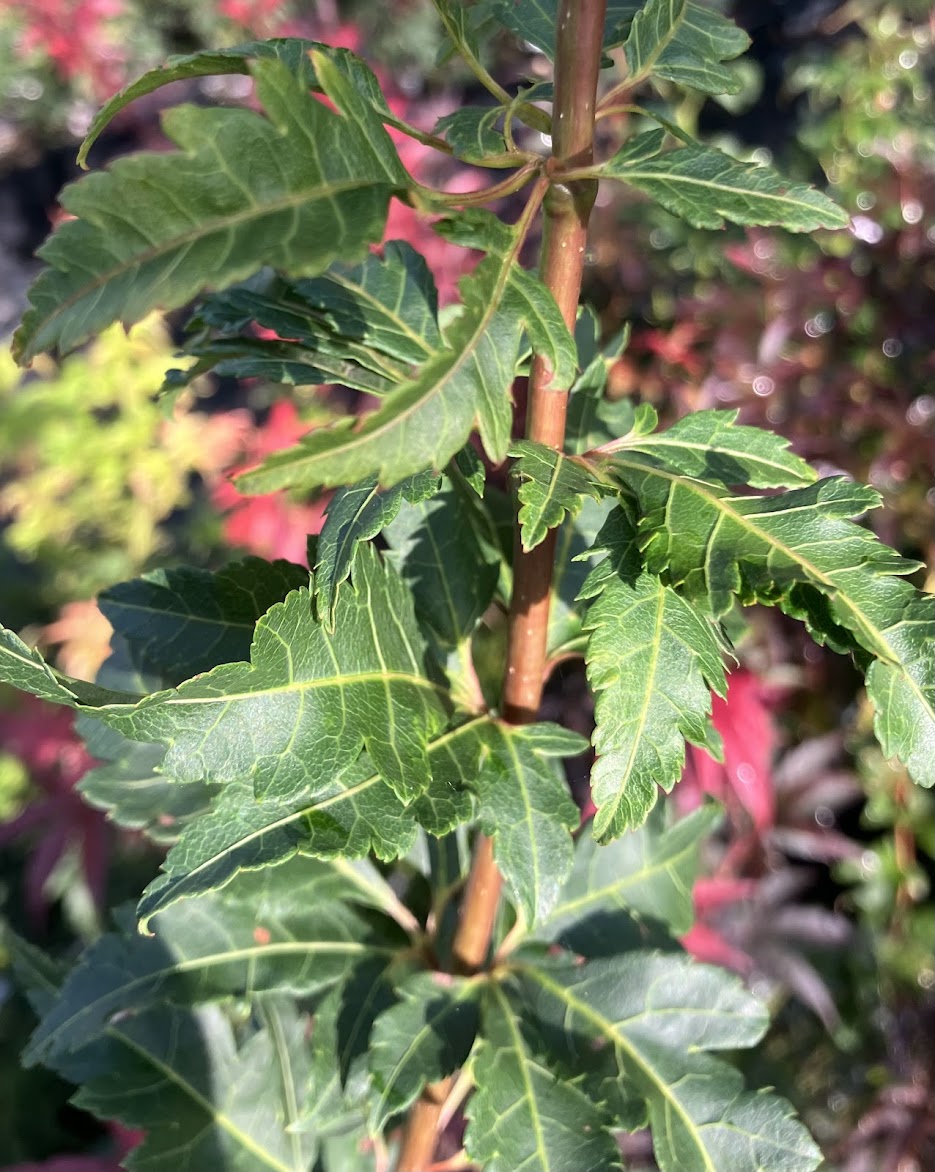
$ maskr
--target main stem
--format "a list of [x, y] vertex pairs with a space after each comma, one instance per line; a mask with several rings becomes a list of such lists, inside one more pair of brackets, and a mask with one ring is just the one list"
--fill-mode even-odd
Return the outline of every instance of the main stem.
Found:
[[[557, 17], [553, 141], [555, 171], [592, 164], [594, 117], [607, 0], [559, 0]], [[531, 723], [537, 718], [545, 677], [549, 611], [555, 549], [555, 530], [530, 553], [523, 552], [517, 524], [515, 531], [514, 581], [503, 692], [503, 717], [513, 724]], [[545, 198], [540, 276], [554, 297], [569, 329], [574, 330], [584, 265], [588, 223], [597, 188], [594, 180], [554, 184]], [[494, 862], [492, 841], [482, 834], [477, 841], [452, 952], [458, 969], [475, 973], [487, 961], [503, 880]], [[553, 373], [548, 363], [537, 355], [530, 373], [525, 437], [561, 450], [564, 444], [568, 391], [549, 390]], [[431, 1159], [439, 1113], [437, 1088], [430, 1087], [409, 1113], [397, 1172], [424, 1172]]]

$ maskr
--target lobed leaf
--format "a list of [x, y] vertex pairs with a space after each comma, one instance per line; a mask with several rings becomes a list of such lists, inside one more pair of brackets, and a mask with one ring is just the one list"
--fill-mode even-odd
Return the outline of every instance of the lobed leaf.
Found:
[[729, 1064], [702, 1051], [750, 1047], [760, 1039], [769, 1021], [764, 1008], [733, 975], [674, 953], [632, 952], [613, 959], [522, 968], [518, 976], [524, 1003], [519, 1012], [535, 1021], [557, 1061], [578, 1068], [596, 1046], [612, 1046], [622, 1081], [647, 1102], [657, 1164], [662, 1172], [746, 1172], [753, 1167], [765, 1172], [810, 1172], [820, 1164], [822, 1156], [785, 1101], [768, 1092], [753, 1094], [744, 1091], [742, 1077]]
[[848, 222], [848, 215], [825, 195], [810, 186], [789, 183], [770, 167], [740, 162], [712, 147], [684, 146], [649, 158], [631, 158], [621, 151], [594, 170], [599, 177], [621, 180], [643, 192], [668, 211], [697, 228], [723, 228], [725, 221], [743, 225], [780, 226], [790, 231], [806, 232], [821, 228], [845, 228]]
[[652, 816], [643, 826], [605, 846], [598, 846], [593, 835], [582, 833], [576, 841], [573, 868], [553, 909], [537, 930], [536, 937], [547, 940], [562, 940], [570, 934], [580, 934], [592, 919], [599, 924], [607, 914], [619, 909], [661, 921], [675, 933], [686, 933], [693, 923], [692, 887], [699, 871], [699, 849], [721, 815], [714, 807], [708, 805], [665, 827], [662, 817]]
[[592, 468], [545, 445], [522, 439], [513, 444], [508, 454], [517, 458], [513, 471], [519, 482], [518, 495], [520, 506], [518, 515], [523, 550], [529, 552], [544, 540], [549, 530], [558, 527], [566, 518], [571, 519], [578, 515], [586, 495], [600, 501], [603, 487], [595, 476]]
[[875, 729], [885, 753], [900, 759], [917, 783], [935, 785], [935, 658], [930, 651], [935, 631], [935, 600], [900, 579], [918, 568], [850, 519], [881, 503], [877, 492], [842, 479], [831, 479], [771, 497], [733, 496], [720, 487], [640, 462], [636, 455], [615, 459], [616, 472], [637, 498], [641, 510], [640, 537], [648, 573], [663, 575], [693, 602], [705, 605], [715, 617], [725, 614], [736, 594], [743, 600], [775, 604], [805, 621], [815, 638], [829, 640], [834, 647], [874, 658], [867, 671], [868, 692], [875, 708]]
[[333, 63], [315, 53], [314, 67], [323, 89], [341, 112], [336, 114], [308, 93], [306, 81], [276, 57], [257, 58], [249, 64], [266, 117], [248, 109], [177, 107], [164, 114], [163, 127], [179, 152], [141, 154], [116, 161], [108, 171], [92, 174], [64, 190], [61, 204], [75, 219], [64, 222], [39, 252], [49, 266], [32, 287], [31, 306], [13, 340], [16, 359], [24, 364], [46, 349], [69, 351], [116, 320], [130, 325], [154, 309], [180, 307], [202, 290], [225, 288], [268, 264], [296, 276], [322, 272], [336, 257], [353, 258], [381, 238], [391, 192], [407, 187], [408, 179], [377, 111]]
[[392, 954], [402, 936], [392, 923], [377, 924], [343, 901], [361, 894], [340, 868], [306, 858], [237, 877], [224, 891], [207, 894], [154, 916], [149, 925], [153, 935], [145, 938], [134, 932], [104, 935], [89, 947], [62, 985], [55, 1005], [45, 1013], [24, 1056], [27, 1063], [54, 1061], [57, 1056], [78, 1049], [100, 1036], [114, 1020], [167, 1003], [194, 1005], [228, 996], [276, 990], [306, 996], [332, 987], [362, 960]]
[[432, 778], [428, 790], [407, 809], [365, 757], [332, 779], [315, 797], [255, 802], [249, 782], [229, 782], [220, 793], [211, 812], [188, 828], [164, 861], [163, 874], [146, 889], [138, 909], [143, 922], [180, 899], [190, 898], [224, 886], [242, 871], [276, 865], [296, 855], [354, 859], [373, 851], [380, 859], [392, 859], [411, 850], [420, 821], [432, 833], [442, 835], [470, 817], [471, 801], [466, 789], [479, 768], [489, 718], [482, 717], [430, 738], [429, 762]]
[[519, 1168], [533, 1172], [606, 1172], [620, 1166], [620, 1150], [607, 1129], [611, 1121], [605, 1112], [579, 1087], [557, 1077], [538, 1056], [523, 1033], [523, 1023], [497, 983], [491, 981], [484, 994], [482, 1039], [474, 1063], [475, 1091], [467, 1106], [468, 1125], [464, 1141], [468, 1155], [488, 1172], [513, 1172]]

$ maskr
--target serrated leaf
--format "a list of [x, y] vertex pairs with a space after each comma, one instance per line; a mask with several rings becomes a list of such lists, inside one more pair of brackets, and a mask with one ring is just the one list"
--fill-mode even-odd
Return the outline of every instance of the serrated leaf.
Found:
[[344, 871], [321, 861], [302, 859], [240, 875], [221, 892], [205, 895], [154, 916], [149, 925], [154, 935], [142, 938], [131, 924], [125, 934], [105, 934], [91, 945], [61, 987], [57, 1002], [40, 1023], [23, 1058], [30, 1064], [53, 1059], [59, 1054], [78, 1049], [102, 1034], [113, 1021], [167, 1002], [192, 1005], [236, 994], [278, 990], [296, 995], [313, 995], [335, 984], [364, 959], [391, 955], [405, 938], [386, 920], [378, 925], [344, 902], [360, 890], [348, 883]]
[[[496, 20], [519, 37], [533, 45], [550, 58], [554, 59], [555, 34], [557, 17], [557, 0], [491, 0], [490, 9]], [[624, 20], [630, 20], [642, 5], [642, 0], [609, 0], [606, 11], [604, 43], [606, 47], [618, 42], [613, 39], [615, 31]]]
[[823, 1157], [784, 1100], [768, 1092], [754, 1094], [744, 1091], [742, 1076], [727, 1063], [702, 1051], [750, 1047], [760, 1039], [769, 1021], [764, 1008], [733, 975], [672, 953], [633, 952], [611, 959], [524, 969], [518, 974], [526, 1004], [522, 1012], [533, 1017], [559, 1060], [580, 1066], [596, 1044], [612, 1046], [629, 1088], [638, 1092], [648, 1105], [656, 1159], [662, 1172], [749, 1172], [813, 1172]]
[[713, 806], [697, 810], [666, 827], [661, 816], [654, 815], [640, 828], [605, 846], [598, 845], [591, 833], [583, 832], [576, 842], [573, 869], [552, 911], [536, 932], [538, 938], [549, 940], [561, 939], [579, 930], [591, 920], [614, 910], [623, 910], [663, 922], [675, 933], [686, 933], [693, 923], [692, 888], [700, 867], [699, 848], [721, 815]]
[[820, 228], [845, 228], [848, 222], [848, 215], [825, 195], [808, 185], [791, 184], [767, 166], [741, 162], [713, 148], [694, 146], [683, 146], [665, 153], [637, 161], [614, 155], [594, 171], [601, 177], [621, 180], [643, 192], [668, 211], [697, 228], [714, 229], [723, 227], [726, 221], [744, 225], [780, 226], [790, 231], [807, 232]]
[[407, 809], [365, 758], [338, 776], [315, 798], [255, 802], [249, 782], [228, 782], [210, 813], [193, 824], [169, 853], [163, 865], [163, 873], [145, 891], [138, 910], [143, 921], [178, 901], [222, 887], [241, 871], [276, 865], [298, 854], [330, 858], [357, 859], [371, 851], [387, 861], [407, 852], [414, 843], [418, 822], [435, 834], [444, 834], [471, 816], [471, 800], [466, 788], [477, 772], [490, 718], [482, 717], [432, 738], [428, 749], [432, 778], [428, 791]]
[[736, 497], [713, 485], [640, 464], [635, 456], [622, 458], [616, 472], [637, 496], [642, 513], [640, 539], [648, 572], [663, 575], [698, 605], [709, 608], [715, 617], [725, 614], [738, 594], [743, 602], [759, 601], [777, 605], [805, 622], [819, 640], [828, 637], [838, 650], [861, 649], [875, 658], [867, 673], [868, 691], [876, 711], [875, 728], [886, 755], [899, 757], [918, 784], [935, 785], [935, 657], [931, 650], [935, 629], [935, 601], [900, 579], [918, 568], [849, 519], [880, 505], [878, 493], [842, 479], [831, 479], [771, 497]]
[[[426, 790], [430, 777], [426, 754], [428, 738], [448, 721], [445, 691], [426, 675], [425, 647], [413, 614], [411, 597], [397, 574], [367, 544], [358, 547], [353, 587], [342, 592], [336, 608], [337, 633], [332, 637], [314, 617], [309, 589], [294, 591], [258, 621], [249, 663], [226, 664], [183, 683], [179, 688], [150, 695], [137, 704], [71, 680], [62, 684], [42, 661], [9, 632], [0, 632], [0, 678], [54, 701], [84, 710], [132, 740], [162, 743], [168, 747], [162, 770], [175, 781], [215, 784], [252, 778], [256, 793], [276, 797], [323, 792], [351, 768], [365, 749], [381, 775], [407, 802]], [[392, 616], [378, 625], [376, 614]]]
[[66, 1079], [84, 1084], [73, 1102], [95, 1115], [145, 1132], [145, 1139], [124, 1161], [129, 1172], [178, 1172], [179, 1168], [223, 1169], [227, 1172], [306, 1172], [315, 1157], [316, 1138], [291, 1131], [297, 1104], [303, 1100], [308, 1076], [308, 1058], [304, 1040], [305, 1022], [286, 999], [263, 999], [260, 1011], [263, 1027], [238, 1048], [230, 1023], [218, 1008], [209, 1006], [197, 1010], [161, 1009], [130, 1018], [112, 1027], [100, 1042], [56, 1066]]
[[582, 737], [553, 725], [510, 726], [499, 724], [491, 727], [488, 738], [488, 754], [473, 786], [479, 798], [479, 820], [484, 833], [493, 838], [494, 856], [513, 900], [531, 926], [546, 916], [553, 906], [573, 861], [571, 831], [578, 825], [579, 813], [569, 794], [560, 765], [550, 758], [574, 755], [587, 747]]
[[208, 810], [213, 788], [197, 783], [179, 787], [157, 771], [166, 754], [162, 746], [131, 741], [89, 717], [81, 716], [76, 723], [76, 730], [85, 742], [89, 752], [104, 763], [88, 771], [79, 782], [77, 788], [89, 804], [106, 812], [109, 819], [122, 827], [140, 831], [154, 842], [165, 845], [175, 842], [186, 825]]
[[269, 40], [249, 42], [228, 48], [197, 51], [190, 54], [169, 56], [165, 63], [126, 86], [110, 99], [94, 118], [79, 151], [78, 162], [83, 166], [90, 150], [102, 131], [115, 115], [135, 100], [174, 82], [202, 77], [232, 74], [250, 75], [250, 61], [262, 58], [272, 58], [282, 61], [306, 88], [320, 89], [310, 55], [314, 51], [324, 54], [343, 72], [379, 112], [389, 114], [384, 97], [372, 72], [351, 52], [301, 38], [275, 38]]
[[686, 3], [682, 0], [650, 0], [631, 21], [624, 48], [631, 78], [634, 84], [650, 75], [710, 94], [737, 94], [741, 88], [740, 79], [721, 63], [739, 56], [750, 44], [749, 38], [733, 22], [702, 4]]
[[614, 506], [612, 498], [597, 500], [586, 497], [576, 518], [563, 524], [557, 535], [547, 642], [547, 652], [550, 658], [575, 653], [582, 656], [587, 641], [582, 629], [587, 604], [580, 599], [580, 592], [589, 574], [589, 567], [583, 559], [592, 548], [603, 525]]
[[496, 129], [497, 123], [503, 116], [503, 106], [496, 105], [487, 107], [467, 106], [439, 118], [433, 133], [443, 136], [450, 145], [455, 155], [463, 160], [489, 166], [488, 157], [506, 154], [507, 146], [503, 133]]
[[673, 472], [728, 487], [747, 485], [757, 488], [786, 488], [814, 483], [818, 475], [807, 463], [789, 450], [789, 441], [780, 435], [758, 428], [737, 424], [738, 410], [700, 410], [684, 417], [663, 431], [655, 431], [657, 420], [655, 411], [649, 405], [642, 405], [630, 433], [603, 446], [601, 451], [608, 454], [618, 451], [638, 451], [653, 457], [661, 467]]
[[415, 502], [427, 499], [435, 494], [440, 486], [440, 476], [429, 471], [410, 477], [388, 490], [380, 490], [375, 477], [337, 490], [327, 506], [325, 522], [319, 535], [318, 558], [315, 568], [316, 599], [322, 619], [330, 631], [334, 631], [334, 613], [339, 587], [348, 579], [358, 543], [375, 537], [395, 518], [404, 500]]
[[[53, 346], [65, 353], [116, 320], [130, 325], [154, 309], [180, 307], [203, 289], [223, 289], [267, 264], [294, 275], [312, 275], [328, 267], [335, 257], [354, 258], [382, 236], [390, 194], [409, 182], [377, 111], [330, 61], [316, 53], [313, 65], [323, 89], [342, 113], [334, 113], [314, 97], [282, 60], [257, 58], [249, 65], [266, 117], [248, 109], [177, 107], [164, 114], [163, 127], [180, 152], [138, 155], [116, 161], [108, 171], [90, 175], [65, 190], [61, 205], [77, 219], [64, 222], [39, 252], [49, 267], [31, 288], [31, 307], [14, 339], [16, 359], [24, 363]], [[253, 169], [242, 166], [245, 157], [255, 160]]]
[[513, 471], [519, 482], [518, 495], [520, 506], [518, 515], [523, 550], [529, 552], [544, 540], [549, 530], [558, 526], [567, 518], [572, 519], [579, 513], [586, 495], [600, 501], [603, 487], [590, 467], [545, 445], [523, 440], [513, 444], [508, 454], [517, 458]]
[[595, 730], [592, 740], [597, 757], [592, 772], [592, 795], [598, 809], [593, 823], [597, 841], [605, 842], [642, 823], [657, 800], [658, 786], [670, 791], [684, 768], [686, 739], [717, 754], [721, 741], [710, 720], [712, 688], [722, 695], [726, 693], [721, 641], [710, 622], [651, 573], [611, 577], [587, 612], [584, 627], [590, 633], [586, 655], [588, 680], [595, 695]]
[[486, 452], [497, 463], [505, 457], [512, 420], [511, 392], [523, 323], [522, 311], [506, 296], [513, 256], [485, 260], [460, 285], [464, 308], [448, 330], [445, 341], [411, 378], [400, 382], [376, 410], [356, 423], [349, 418], [332, 428], [318, 429], [303, 438], [299, 446], [273, 455], [258, 469], [238, 478], [238, 486], [249, 492], [268, 492], [287, 487], [307, 488], [352, 483], [375, 475], [384, 488], [427, 468], [441, 468], [464, 446], [472, 430], [478, 425]]
[[492, 982], [484, 992], [482, 1040], [474, 1061], [475, 1091], [467, 1106], [468, 1126], [464, 1139], [468, 1155], [488, 1172], [515, 1172], [516, 1168], [536, 1172], [606, 1172], [620, 1166], [620, 1150], [608, 1131], [609, 1117], [579, 1088], [557, 1077], [531, 1048], [522, 1031], [522, 1024], [498, 984]]
[[[550, 389], [562, 390], [570, 387], [577, 372], [577, 348], [552, 294], [542, 281], [517, 263], [513, 263], [508, 272], [508, 284], [504, 302], [522, 316], [530, 345], [534, 352], [545, 358], [551, 366]], [[463, 247], [480, 250], [501, 258], [509, 257], [515, 249], [515, 231], [493, 214], [482, 209], [469, 209], [439, 221], [434, 226], [435, 231], [451, 242]]]
[[481, 539], [482, 505], [470, 494], [456, 488], [446, 477], [440, 490], [434, 497], [410, 501], [385, 528], [384, 535], [389, 547], [388, 560], [395, 565], [412, 591], [417, 617], [442, 648], [454, 648], [470, 636], [492, 599], [498, 580], [500, 565], [492, 560]]
[[438, 973], [419, 973], [398, 986], [399, 1002], [378, 1017], [371, 1035], [369, 1066], [374, 1079], [376, 1094], [371, 1104], [370, 1127], [378, 1135], [393, 1116], [400, 1114], [412, 1103], [427, 1082], [437, 1082], [453, 1073], [467, 1060], [477, 1032], [478, 1002], [482, 986], [478, 979], [465, 979]]
[[107, 588], [99, 597], [99, 607], [116, 632], [127, 641], [134, 666], [141, 672], [151, 672], [174, 683], [219, 665], [248, 658], [256, 622], [275, 604], [284, 600], [290, 591], [309, 585], [308, 570], [283, 560], [271, 563], [259, 558], [249, 558], [214, 573], [188, 566], [155, 571], [137, 579]]

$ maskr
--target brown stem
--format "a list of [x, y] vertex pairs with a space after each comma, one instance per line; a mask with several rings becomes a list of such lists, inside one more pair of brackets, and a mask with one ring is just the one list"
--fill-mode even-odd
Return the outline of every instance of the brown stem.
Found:
[[438, 1125], [451, 1084], [452, 1079], [446, 1079], [438, 1083], [428, 1085], [410, 1110], [405, 1127], [400, 1154], [397, 1164], [397, 1172], [424, 1172], [432, 1161], [436, 1142]]
[[[593, 162], [594, 114], [607, 0], [559, 0], [556, 36], [555, 97], [553, 121], [553, 160], [558, 167], [586, 167]], [[534, 722], [540, 705], [545, 673], [549, 605], [554, 559], [554, 534], [530, 553], [522, 552], [517, 529], [514, 581], [503, 695], [503, 715], [512, 724]], [[588, 221], [598, 185], [592, 179], [552, 185], [544, 201], [544, 231], [540, 277], [553, 294], [569, 330], [574, 328], [583, 272]], [[453, 947], [454, 964], [465, 972], [476, 972], [487, 960], [503, 882], [494, 861], [492, 841], [481, 834], [477, 841]], [[531, 367], [525, 436], [559, 449], [563, 448], [568, 391], [550, 390], [553, 372], [548, 363], [537, 356]], [[399, 1172], [424, 1172], [431, 1159], [440, 1112], [423, 1096], [410, 1112]]]

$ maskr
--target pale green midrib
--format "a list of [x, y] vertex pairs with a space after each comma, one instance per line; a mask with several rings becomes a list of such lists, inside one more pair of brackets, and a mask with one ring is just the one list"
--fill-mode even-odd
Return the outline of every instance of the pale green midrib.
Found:
[[[661, 634], [665, 624], [665, 595], [660, 588], [656, 598], [656, 615], [651, 648], [650, 663], [645, 675], [646, 683], [645, 695], [635, 730], [631, 737], [632, 744], [626, 763], [616, 800], [612, 804], [615, 817], [624, 797], [626, 785], [630, 778], [639, 750], [644, 730], [649, 720], [649, 712], [656, 693], [655, 683], [661, 646]], [[608, 684], [601, 690], [606, 693], [613, 685]]]
[[[832, 209], [822, 209], [809, 200], [793, 198], [787, 194], [779, 194], [734, 186], [721, 182], [670, 172], [635, 171], [631, 169], [610, 170], [606, 165], [598, 170], [610, 177], [619, 177], [625, 180], [640, 179], [663, 183], [681, 185], [692, 185], [739, 196], [772, 201], [776, 203], [807, 210], [812, 213], [823, 213]], [[745, 163], [740, 160], [729, 159], [730, 164], [740, 167], [751, 167], [756, 170], [758, 165]], [[667, 154], [679, 154], [678, 150]]]
[[[183, 886], [199, 873], [209, 869], [234, 850], [238, 850], [269, 833], [283, 828], [312, 812], [321, 810], [353, 798], [381, 781], [381, 774], [375, 773], [368, 778], [317, 802], [313, 799], [295, 810], [238, 839], [179, 877], [169, 875], [170, 884], [159, 896], [164, 897], [165, 891], [172, 891], [172, 885]], [[445, 745], [479, 724], [490, 721], [487, 716], [481, 716], [445, 733], [428, 743], [428, 754]], [[181, 897], [177, 896], [168, 902], [161, 898], [155, 910], [148, 913], [142, 924], [146, 925], [152, 917], [170, 906]], [[218, 888], [225, 886], [233, 877], [223, 883]]]
[[[427, 358], [431, 356], [434, 351], [433, 347], [426, 341], [425, 337], [412, 329], [404, 319], [398, 316], [398, 310], [393, 310], [373, 294], [363, 285], [355, 284], [345, 276], [338, 274], [331, 274], [331, 278], [343, 288], [358, 294], [372, 306], [379, 310], [396, 325], [400, 332], [421, 349]], [[397, 357], [387, 355], [395, 361], [400, 361]]]
[[191, 1083], [180, 1077], [175, 1070], [116, 1027], [109, 1027], [106, 1032], [118, 1040], [163, 1075], [166, 1080], [173, 1083], [201, 1108], [212, 1122], [223, 1129], [239, 1144], [258, 1158], [264, 1164], [275, 1172], [295, 1172], [295, 1170], [261, 1147], [211, 1102], [204, 1097]]
[[291, 1059], [280, 1016], [273, 1006], [265, 1005], [261, 1002], [260, 1011], [266, 1024], [280, 1068], [285, 1120], [285, 1132], [288, 1138], [292, 1154], [293, 1172], [304, 1172], [305, 1161], [302, 1156], [302, 1138], [292, 1127], [300, 1118]]
[[[39, 307], [35, 306], [31, 312], [37, 315], [37, 319], [28, 336], [33, 342], [42, 333], [49, 329], [50, 324], [88, 296], [101, 290], [121, 276], [198, 240], [272, 214], [300, 207], [304, 204], [321, 198], [334, 203], [334, 197], [347, 192], [369, 187], [385, 187], [389, 192], [393, 185], [387, 176], [379, 180], [359, 178], [317, 184], [313, 187], [292, 193], [262, 205], [256, 204], [241, 212], [199, 223], [196, 227], [133, 255], [132, 259], [123, 262], [96, 276], [95, 280], [87, 282], [62, 301], [57, 302], [53, 310], [41, 317]], [[61, 270], [53, 268], [46, 271], [58, 277], [64, 275]]]
[[537, 839], [533, 817], [533, 811], [529, 798], [529, 789], [525, 779], [525, 772], [519, 758], [513, 738], [505, 734], [503, 738], [514, 767], [514, 776], [519, 788], [525, 811], [525, 821], [528, 828], [530, 847], [530, 857], [533, 873], [533, 883], [534, 899], [533, 918], [538, 910], [541, 888], [541, 880], [539, 854], [537, 847]]
[[[639, 464], [631, 464], [632, 468], [641, 473], [656, 476], [693, 491], [722, 515], [727, 515], [736, 523], [768, 546], [786, 555], [790, 561], [803, 567], [814, 580], [821, 583], [836, 601], [843, 604], [854, 617], [858, 630], [864, 630], [890, 651], [890, 666], [899, 667], [903, 678], [908, 681], [920, 704], [935, 716], [931, 703], [920, 686], [909, 673], [900, 657], [893, 649], [883, 630], [871, 621], [860, 609], [826, 574], [800, 554], [767, 533], [750, 520], [748, 516], [731, 508], [729, 499], [710, 493], [702, 482]], [[799, 506], [805, 511], [816, 506]], [[666, 504], [672, 498], [669, 492]], [[872, 654], [877, 655], [871, 648], [867, 648]]]
[[[508, 255], [494, 289], [494, 294], [465, 345], [457, 353], [443, 339], [442, 348], [434, 351], [426, 363], [453, 355], [456, 360], [447, 366], [438, 380], [405, 409], [393, 414], [378, 428], [360, 432], [351, 438], [341, 436], [345, 441], [337, 446], [314, 452], [301, 459], [289, 459], [289, 468], [301, 467], [337, 456], [343, 457], [362, 446], [366, 447], [377, 437], [394, 432], [425, 406], [430, 399], [444, 394], [446, 387], [464, 365], [475, 360], [477, 348], [486, 334], [492, 319], [500, 308], [505, 288], [509, 281], [509, 272], [517, 250], [515, 246]], [[410, 387], [419, 384], [424, 366], [417, 375], [398, 386], [393, 394], [401, 395]], [[465, 305], [464, 312], [470, 312]]]
[[606, 1036], [626, 1054], [656, 1088], [661, 1096], [681, 1119], [687, 1130], [695, 1141], [698, 1151], [705, 1159], [704, 1170], [698, 1168], [697, 1172], [719, 1172], [711, 1162], [697, 1127], [669, 1085], [659, 1078], [654, 1069], [624, 1035], [617, 1028], [616, 1024], [604, 1018], [575, 996], [568, 988], [550, 980], [542, 970], [526, 969], [526, 975], [539, 983], [594, 1026], [600, 1034]]
[[690, 856], [693, 851], [697, 849], [697, 844], [692, 844], [665, 860], [643, 868], [633, 875], [599, 888], [591, 889], [580, 897], [559, 904], [543, 926], [547, 926], [550, 921], [558, 919], [571, 912], [579, 911], [593, 903], [599, 903], [611, 896], [623, 893], [627, 887], [650, 880], [658, 873], [670, 870]]
[[798, 475], [786, 465], [778, 461], [745, 452], [695, 441], [686, 441], [670, 438], [663, 434], [657, 437], [642, 437], [629, 442], [625, 436], [613, 446], [609, 445], [603, 450], [609, 454], [624, 450], [642, 451], [646, 454], [651, 454], [653, 448], [664, 447], [710, 453], [716, 456], [724, 456], [774, 469], [789, 476], [796, 476], [795, 484], [803, 486], [815, 482], [818, 473], [806, 465], [808, 476], [804, 473]]
[[[659, 40], [645, 59], [641, 58], [637, 72], [627, 79], [629, 84], [634, 85], [643, 80], [651, 74], [653, 69], [667, 49], [671, 47], [685, 18], [688, 4], [682, 0], [680, 10], [673, 23], [669, 26], [668, 33]], [[633, 24], [627, 39], [627, 44], [633, 36]], [[635, 17], [636, 22], [642, 15], [642, 10]], [[626, 42], [623, 49], [626, 50]]]
[[500, 1001], [500, 1010], [507, 1023], [520, 1070], [535, 1136], [536, 1149], [539, 1154], [542, 1168], [546, 1170], [550, 1167], [541, 1118], [532, 1083], [527, 1067], [526, 1054], [521, 1035], [517, 1028], [511, 1008], [500, 986], [494, 982], [491, 987], [491, 994]]
[[[208, 625], [228, 629], [253, 630], [263, 614], [250, 621], [229, 620], [222, 617], [201, 615], [167, 610], [135, 603], [127, 603], [105, 599], [105, 604], [113, 608], [145, 615], [163, 616], [182, 621], [186, 627], [191, 624]], [[149, 641], [166, 642], [165, 636], [153, 634]], [[178, 638], [182, 632], [176, 632], [173, 638]]]
[[41, 1038], [42, 1050], [53, 1049], [55, 1040], [67, 1029], [95, 1010], [99, 1004], [108, 1002], [118, 993], [124, 997], [138, 988], [154, 982], [159, 982], [176, 975], [243, 961], [250, 962], [258, 957], [285, 956], [295, 954], [324, 955], [358, 954], [395, 956], [396, 949], [352, 941], [301, 941], [295, 940], [254, 946], [187, 959], [140, 976], [119, 986], [117, 990], [112, 989], [94, 1001], [84, 1003], [79, 1010]]

